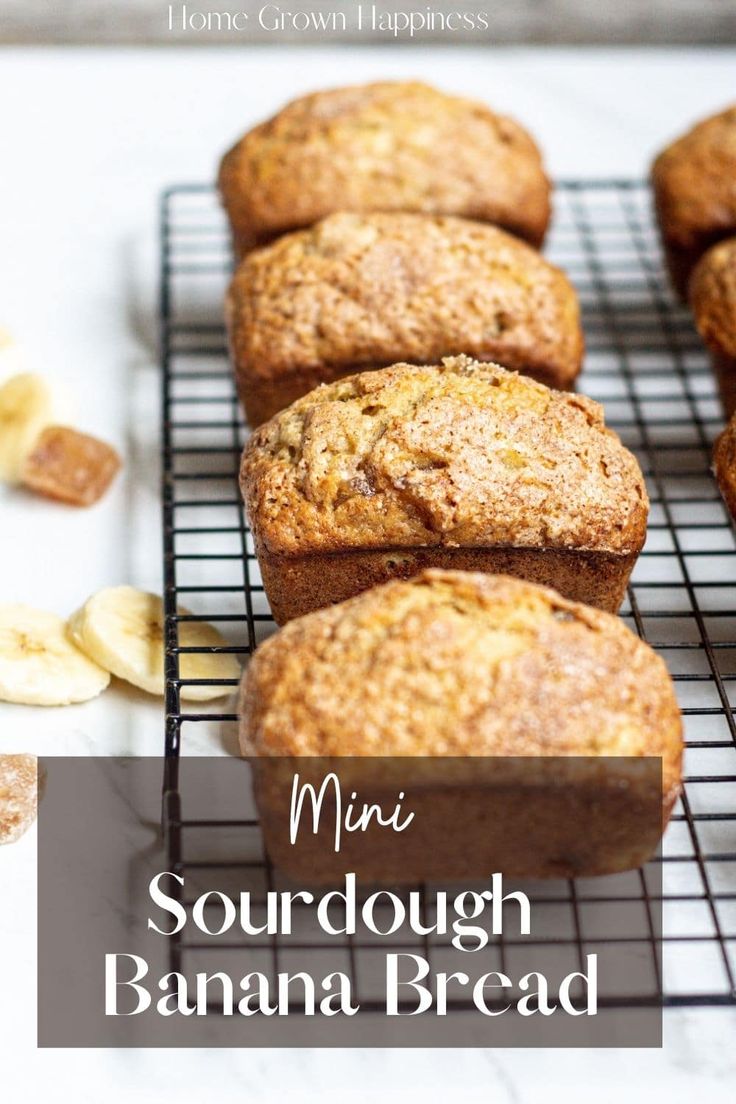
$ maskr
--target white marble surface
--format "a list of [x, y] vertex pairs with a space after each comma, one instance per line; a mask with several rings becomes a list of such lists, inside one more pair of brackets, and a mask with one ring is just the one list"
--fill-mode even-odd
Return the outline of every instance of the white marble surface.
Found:
[[[736, 51], [665, 52], [386, 50], [373, 47], [314, 50], [21, 51], [0, 51], [0, 324], [22, 340], [30, 366], [46, 373], [72, 396], [77, 422], [112, 440], [126, 453], [126, 473], [111, 496], [90, 513], [79, 514], [5, 490], [0, 493], [0, 559], [4, 583], [0, 596], [68, 613], [96, 587], [123, 582], [160, 588], [157, 464], [157, 380], [153, 339], [156, 192], [167, 182], [210, 179], [219, 152], [244, 127], [305, 88], [381, 76], [425, 76], [452, 90], [469, 92], [515, 114], [538, 135], [555, 175], [626, 175], [643, 173], [654, 150], [689, 121], [733, 99]], [[614, 1099], [686, 1101], [700, 1091], [716, 1102], [732, 1099], [736, 1077], [735, 1012], [693, 1009], [667, 1015], [662, 1052], [207, 1052], [35, 1051], [35, 940], [34, 833], [0, 852], [0, 1086], [9, 1101], [29, 1091], [63, 1101], [200, 1101], [217, 1095], [220, 1100], [444, 1099], [481, 1092], [494, 1101]], [[0, 751], [31, 751], [52, 754], [160, 753], [161, 705], [116, 686], [96, 702], [59, 711], [0, 706]], [[214, 731], [209, 747], [222, 747]], [[12, 367], [0, 361], [0, 377]]]

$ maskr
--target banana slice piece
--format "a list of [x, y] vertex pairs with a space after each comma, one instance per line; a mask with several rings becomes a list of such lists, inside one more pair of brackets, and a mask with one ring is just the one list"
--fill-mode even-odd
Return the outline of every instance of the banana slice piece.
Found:
[[66, 627], [66, 633], [76, 647], [87, 654], [84, 645], [82, 638], [82, 625], [84, 610], [84, 606], [78, 610], [67, 620]]
[[65, 621], [56, 615], [19, 604], [0, 604], [0, 700], [22, 704], [53, 706], [64, 705], [86, 701], [98, 695], [110, 682], [110, 674], [92, 661], [72, 643], [67, 635]]
[[9, 378], [0, 388], [0, 479], [12, 482], [18, 482], [24, 460], [31, 450], [41, 430], [53, 420], [54, 411], [51, 392], [43, 377], [33, 373], [22, 373]]
[[[164, 692], [164, 615], [162, 598], [127, 585], [105, 589], [95, 594], [70, 618], [67, 628], [71, 639], [96, 662], [115, 675], [152, 694], [161, 696]], [[241, 672], [236, 655], [205, 652], [179, 655], [180, 678], [185, 679], [239, 679]], [[179, 622], [179, 647], [204, 649], [227, 646], [228, 642], [212, 625], [204, 622]], [[181, 698], [194, 701], [204, 701], [228, 695], [233, 688], [225, 686], [181, 686]], [[182, 616], [190, 612], [180, 606], [177, 612]]]

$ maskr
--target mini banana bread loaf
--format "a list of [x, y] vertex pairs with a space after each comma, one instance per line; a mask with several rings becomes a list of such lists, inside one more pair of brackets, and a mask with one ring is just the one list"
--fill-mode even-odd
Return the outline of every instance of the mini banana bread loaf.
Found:
[[703, 120], [661, 152], [653, 164], [652, 175], [655, 203], [661, 234], [672, 282], [681, 296], [686, 299], [688, 281], [692, 268], [706, 249], [723, 238], [736, 233], [736, 104], [720, 113]]
[[736, 236], [720, 243], [708, 250], [695, 267], [690, 280], [689, 295], [697, 328], [710, 351], [714, 369], [719, 383], [722, 401], [728, 418], [736, 411]]
[[732, 516], [736, 521], [736, 414], [734, 414], [725, 428], [715, 442], [713, 455], [714, 471], [722, 496]]
[[257, 425], [317, 385], [364, 368], [386, 366], [397, 362], [432, 363], [443, 356], [462, 353], [495, 361], [564, 390], [571, 387], [580, 369], [583, 350], [577, 295], [565, 275], [525, 243], [497, 228], [463, 219], [409, 214], [367, 214], [338, 213], [308, 229], [285, 237], [245, 258], [232, 281], [226, 307], [233, 360], [240, 393], [250, 424]]
[[[267, 847], [275, 863], [292, 871], [297, 857], [284, 841], [283, 808], [277, 790], [290, 790], [288, 774], [310, 777], [314, 769], [306, 757], [319, 757], [364, 798], [363, 787], [402, 782], [420, 834], [386, 841], [375, 835], [377, 869], [370, 866], [375, 847], [357, 854], [362, 874], [380, 880], [478, 876], [478, 867], [534, 877], [597, 874], [634, 867], [652, 855], [681, 786], [682, 726], [674, 689], [663, 661], [616, 617], [563, 599], [553, 591], [506, 577], [431, 569], [408, 581], [397, 580], [292, 622], [258, 648], [243, 677], [240, 702], [241, 753], [252, 758]], [[310, 833], [299, 859], [311, 878], [318, 881], [339, 875], [328, 846], [310, 856]], [[455, 825], [469, 828], [470, 842], [463, 848]], [[347, 840], [337, 862], [352, 863]]]
[[255, 432], [243, 453], [241, 481], [264, 584], [276, 622], [280, 623], [396, 576], [410, 576], [427, 566], [505, 573], [553, 586], [568, 597], [616, 612], [645, 536], [648, 500], [638, 461], [605, 426], [601, 406], [582, 396], [555, 391], [501, 367], [460, 358], [446, 358], [440, 366], [399, 365], [346, 378], [313, 390]]
[[250, 131], [226, 154], [220, 166], [219, 189], [232, 226], [236, 252], [240, 254], [288, 230], [303, 228], [336, 211], [406, 211], [461, 215], [499, 225], [540, 246], [550, 218], [550, 187], [537, 146], [527, 132], [513, 120], [497, 115], [480, 103], [448, 95], [419, 82], [383, 82], [320, 92], [292, 101], [273, 118]]

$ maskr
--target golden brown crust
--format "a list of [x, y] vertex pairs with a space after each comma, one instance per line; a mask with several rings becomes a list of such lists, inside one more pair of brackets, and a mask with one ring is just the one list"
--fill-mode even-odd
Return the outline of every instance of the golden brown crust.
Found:
[[36, 815], [38, 796], [38, 760], [33, 754], [15, 754], [13, 755], [0, 755], [0, 845], [17, 841], [31, 825]]
[[459, 215], [497, 224], [538, 246], [542, 242], [550, 216], [550, 187], [536, 143], [520, 125], [476, 102], [448, 95], [419, 82], [381, 82], [320, 92], [294, 100], [271, 119], [250, 131], [226, 154], [220, 166], [219, 188], [234, 231], [236, 249], [241, 253], [286, 231], [308, 226], [336, 211], [406, 211]]
[[706, 344], [713, 352], [736, 359], [736, 236], [714, 246], [705, 253], [694, 270], [690, 281], [689, 296], [698, 330]]
[[240, 478], [255, 538], [271, 552], [297, 555], [364, 549], [501, 546], [605, 551], [623, 554], [640, 551], [645, 537], [648, 500], [638, 462], [604, 424], [601, 406], [584, 397], [558, 392], [502, 368], [457, 357], [429, 367], [401, 365], [340, 380], [308, 394], [255, 432], [244, 453]]
[[501, 576], [429, 570], [409, 581], [395, 581], [290, 623], [258, 648], [245, 673], [241, 691], [241, 750], [247, 756], [662, 756], [664, 805], [671, 805], [679, 785], [682, 749], [681, 720], [671, 680], [661, 659], [616, 617], [566, 600], [551, 590]]
[[271, 553], [256, 537], [255, 545], [261, 576], [273, 618], [278, 625], [322, 607], [348, 599], [368, 588], [398, 578], [410, 578], [428, 567], [508, 575], [555, 589], [565, 597], [613, 613], [617, 612], [624, 598], [627, 585], [637, 558], [636, 552], [626, 554], [560, 549], [494, 547], [490, 548], [450, 548], [441, 546], [417, 548], [361, 549], [339, 553], [284, 555]]
[[736, 232], [736, 105], [702, 121], [663, 150], [655, 160], [652, 169], [652, 179], [657, 215], [673, 281], [681, 294], [685, 294], [689, 273], [700, 256], [713, 243]]
[[709, 350], [722, 404], [727, 418], [731, 417], [736, 410], [736, 237], [732, 237], [710, 248], [697, 263], [689, 280], [688, 295], [697, 328]]
[[734, 415], [715, 442], [713, 455], [714, 471], [722, 496], [733, 518], [736, 519], [736, 415]]
[[711, 362], [714, 374], [718, 387], [721, 403], [727, 420], [736, 412], [736, 358], [711, 351]]
[[576, 293], [564, 274], [524, 243], [495, 227], [457, 218], [404, 214], [339, 214], [330, 217], [308, 230], [289, 235], [245, 258], [231, 283], [226, 309], [232, 354], [240, 390], [247, 400], [250, 383], [284, 380], [288, 400], [267, 413], [269, 417], [295, 396], [290, 377], [299, 376], [303, 385], [331, 381], [346, 373], [397, 362], [431, 363], [444, 356], [462, 353], [498, 362], [557, 388], [569, 388], [580, 371], [583, 343]]

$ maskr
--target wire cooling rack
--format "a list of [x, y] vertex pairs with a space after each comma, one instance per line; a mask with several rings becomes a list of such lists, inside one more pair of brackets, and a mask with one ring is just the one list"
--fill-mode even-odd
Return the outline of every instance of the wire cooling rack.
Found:
[[[572, 909], [574, 938], [567, 937], [580, 958], [598, 913], [589, 911], [610, 900], [650, 910], [662, 895], [663, 927], [650, 923], [646, 947], [652, 981], [639, 992], [603, 996], [602, 1003], [638, 1005], [661, 999], [665, 1006], [736, 1004], [736, 724], [736, 546], [733, 530], [709, 470], [711, 445], [723, 419], [706, 356], [686, 310], [674, 300], [664, 274], [646, 187], [634, 181], [564, 181], [556, 189], [556, 217], [545, 252], [575, 283], [582, 303], [588, 355], [579, 389], [605, 405], [606, 419], [638, 457], [647, 480], [652, 506], [646, 547], [636, 567], [622, 617], [663, 656], [674, 678], [684, 718], [687, 745], [685, 789], [666, 834], [655, 880], [642, 871], [632, 874], [626, 896], [607, 897], [606, 878], [575, 883], [541, 898]], [[227, 359], [221, 305], [231, 266], [228, 232], [210, 187], [181, 185], [168, 190], [162, 200], [161, 319], [163, 386], [163, 530], [165, 598], [166, 708], [164, 803], [170, 869], [193, 875], [208, 869], [248, 870], [268, 889], [277, 877], [262, 852], [255, 812], [241, 822], [183, 816], [179, 786], [180, 753], [217, 750], [211, 725], [236, 720], [233, 712], [185, 711], [180, 702], [178, 626], [187, 617], [217, 622], [231, 643], [227, 650], [246, 655], [273, 630], [238, 489], [239, 459], [246, 435]], [[251, 850], [224, 861], [213, 841], [222, 826], [237, 829]], [[189, 957], [208, 953], [207, 948], [172, 939], [172, 969], [182, 969]], [[628, 938], [618, 921], [604, 938], [612, 942]], [[276, 939], [270, 948], [271, 968], [277, 969], [281, 951]], [[176, 615], [177, 605], [192, 607], [193, 614]], [[353, 971], [359, 949], [348, 947]]]

